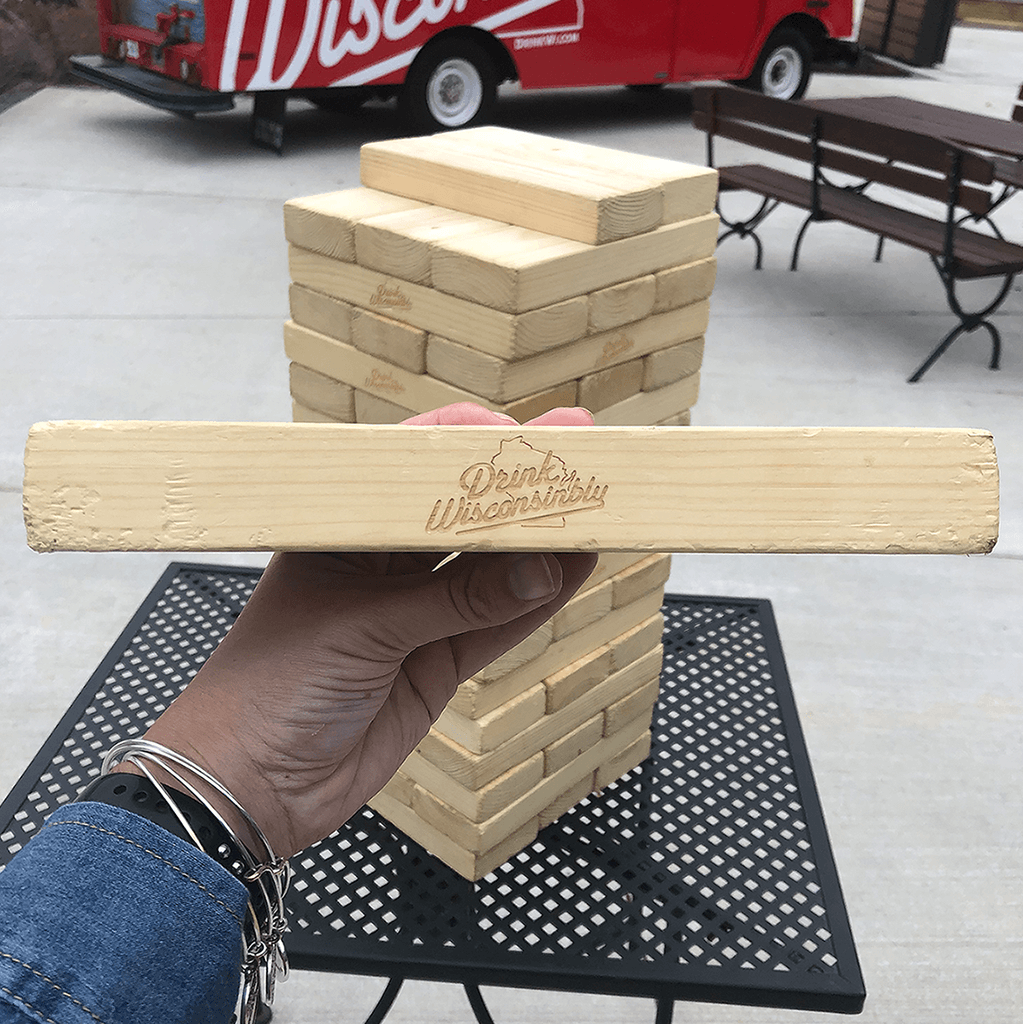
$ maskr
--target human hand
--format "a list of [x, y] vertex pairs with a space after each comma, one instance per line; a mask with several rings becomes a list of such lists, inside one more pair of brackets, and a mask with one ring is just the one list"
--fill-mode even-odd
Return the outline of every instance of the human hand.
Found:
[[[595, 554], [466, 553], [436, 569], [446, 553], [276, 554], [238, 620], [186, 690], [149, 730], [146, 737], [186, 755], [221, 780], [260, 825], [277, 854], [288, 857], [332, 832], [382, 788], [439, 716], [458, 685], [526, 637], [569, 600], [595, 567]], [[511, 418], [465, 403], [405, 420], [408, 425], [518, 425]], [[592, 425], [592, 417], [582, 409], [558, 409], [531, 421], [534, 425]], [[210, 793], [219, 810], [244, 834], [235, 812]]]

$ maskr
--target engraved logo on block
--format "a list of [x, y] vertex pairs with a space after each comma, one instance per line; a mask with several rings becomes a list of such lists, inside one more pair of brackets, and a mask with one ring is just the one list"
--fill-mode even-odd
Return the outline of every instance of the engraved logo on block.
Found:
[[599, 483], [596, 477], [590, 476], [587, 482], [551, 450], [545, 452], [534, 448], [519, 435], [501, 441], [499, 451], [490, 460], [473, 463], [462, 472], [458, 482], [458, 494], [436, 500], [426, 522], [426, 533], [452, 532], [457, 535], [488, 530], [511, 525], [533, 528], [565, 528], [567, 515], [604, 509], [608, 485]]
[[606, 366], [635, 347], [635, 342], [624, 333], [606, 342], [602, 352], [596, 363], [597, 368]]
[[365, 380], [364, 386], [379, 391], [385, 391], [400, 395], [406, 391], [406, 387], [389, 372], [372, 368]]
[[396, 309], [408, 311], [412, 309], [412, 301], [404, 294], [399, 286], [389, 287], [385, 284], [380, 284], [377, 289], [369, 298], [369, 306], [377, 308]]

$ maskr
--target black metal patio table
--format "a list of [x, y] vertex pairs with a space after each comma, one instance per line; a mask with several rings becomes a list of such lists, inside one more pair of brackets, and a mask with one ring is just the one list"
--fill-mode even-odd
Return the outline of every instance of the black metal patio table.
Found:
[[[492, 1021], [478, 986], [491, 985], [650, 997], [656, 1001], [656, 1024], [670, 1023], [676, 999], [857, 1014], [865, 999], [862, 975], [769, 601], [666, 594], [665, 658], [649, 759], [545, 828], [536, 841], [478, 883], [468, 882], [366, 807], [332, 836], [294, 857], [287, 944], [294, 969], [379, 976], [391, 979], [366, 1024], [382, 1021], [406, 978], [462, 983], [478, 1022]], [[0, 865], [5, 864], [42, 824], [49, 812], [73, 797], [99, 770], [103, 754], [115, 741], [140, 734], [194, 675], [236, 618], [255, 585], [261, 570], [173, 563], [159, 581], [0, 808]]]

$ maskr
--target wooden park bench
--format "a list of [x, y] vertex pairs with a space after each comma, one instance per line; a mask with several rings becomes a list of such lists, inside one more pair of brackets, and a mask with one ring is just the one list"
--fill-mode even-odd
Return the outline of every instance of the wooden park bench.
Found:
[[[731, 87], [707, 87], [694, 90], [693, 125], [707, 133], [708, 164], [714, 165], [714, 140], [720, 136], [808, 165], [801, 172], [755, 163], [719, 167], [721, 192], [746, 190], [764, 197], [756, 213], [744, 220], [721, 220], [725, 228], [718, 243], [733, 235], [754, 239], [757, 269], [761, 267], [763, 248], [756, 229], [779, 204], [786, 203], [808, 211], [796, 237], [790, 267], [795, 271], [806, 230], [814, 221], [840, 221], [878, 235], [875, 259], [880, 261], [884, 239], [891, 239], [927, 253], [944, 286], [949, 306], [959, 321], [908, 380], [916, 383], [961, 334], [985, 328], [992, 338], [991, 370], [999, 368], [1001, 337], [991, 318], [1007, 296], [1015, 275], [1023, 269], [1023, 247], [1005, 240], [988, 216], [997, 201], [991, 187], [997, 176], [994, 161], [935, 135], [922, 134], [826, 109], [827, 100], [817, 104], [778, 100]], [[958, 279], [1003, 278], [998, 294], [982, 310], [966, 312], [955, 293]], [[909, 207], [921, 199], [935, 200], [945, 208], [934, 217]], [[963, 226], [965, 221], [986, 221], [995, 233], [989, 235]], [[884, 200], [866, 193], [877, 186], [887, 186]], [[852, 180], [837, 183], [836, 174]]]

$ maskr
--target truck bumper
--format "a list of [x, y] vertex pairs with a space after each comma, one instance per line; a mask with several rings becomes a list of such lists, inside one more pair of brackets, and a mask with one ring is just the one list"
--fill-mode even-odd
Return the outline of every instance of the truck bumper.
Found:
[[234, 94], [203, 89], [136, 66], [109, 59], [100, 55], [76, 55], [69, 58], [72, 71], [76, 76], [118, 92], [154, 107], [180, 114], [206, 113], [230, 110], [234, 105]]

